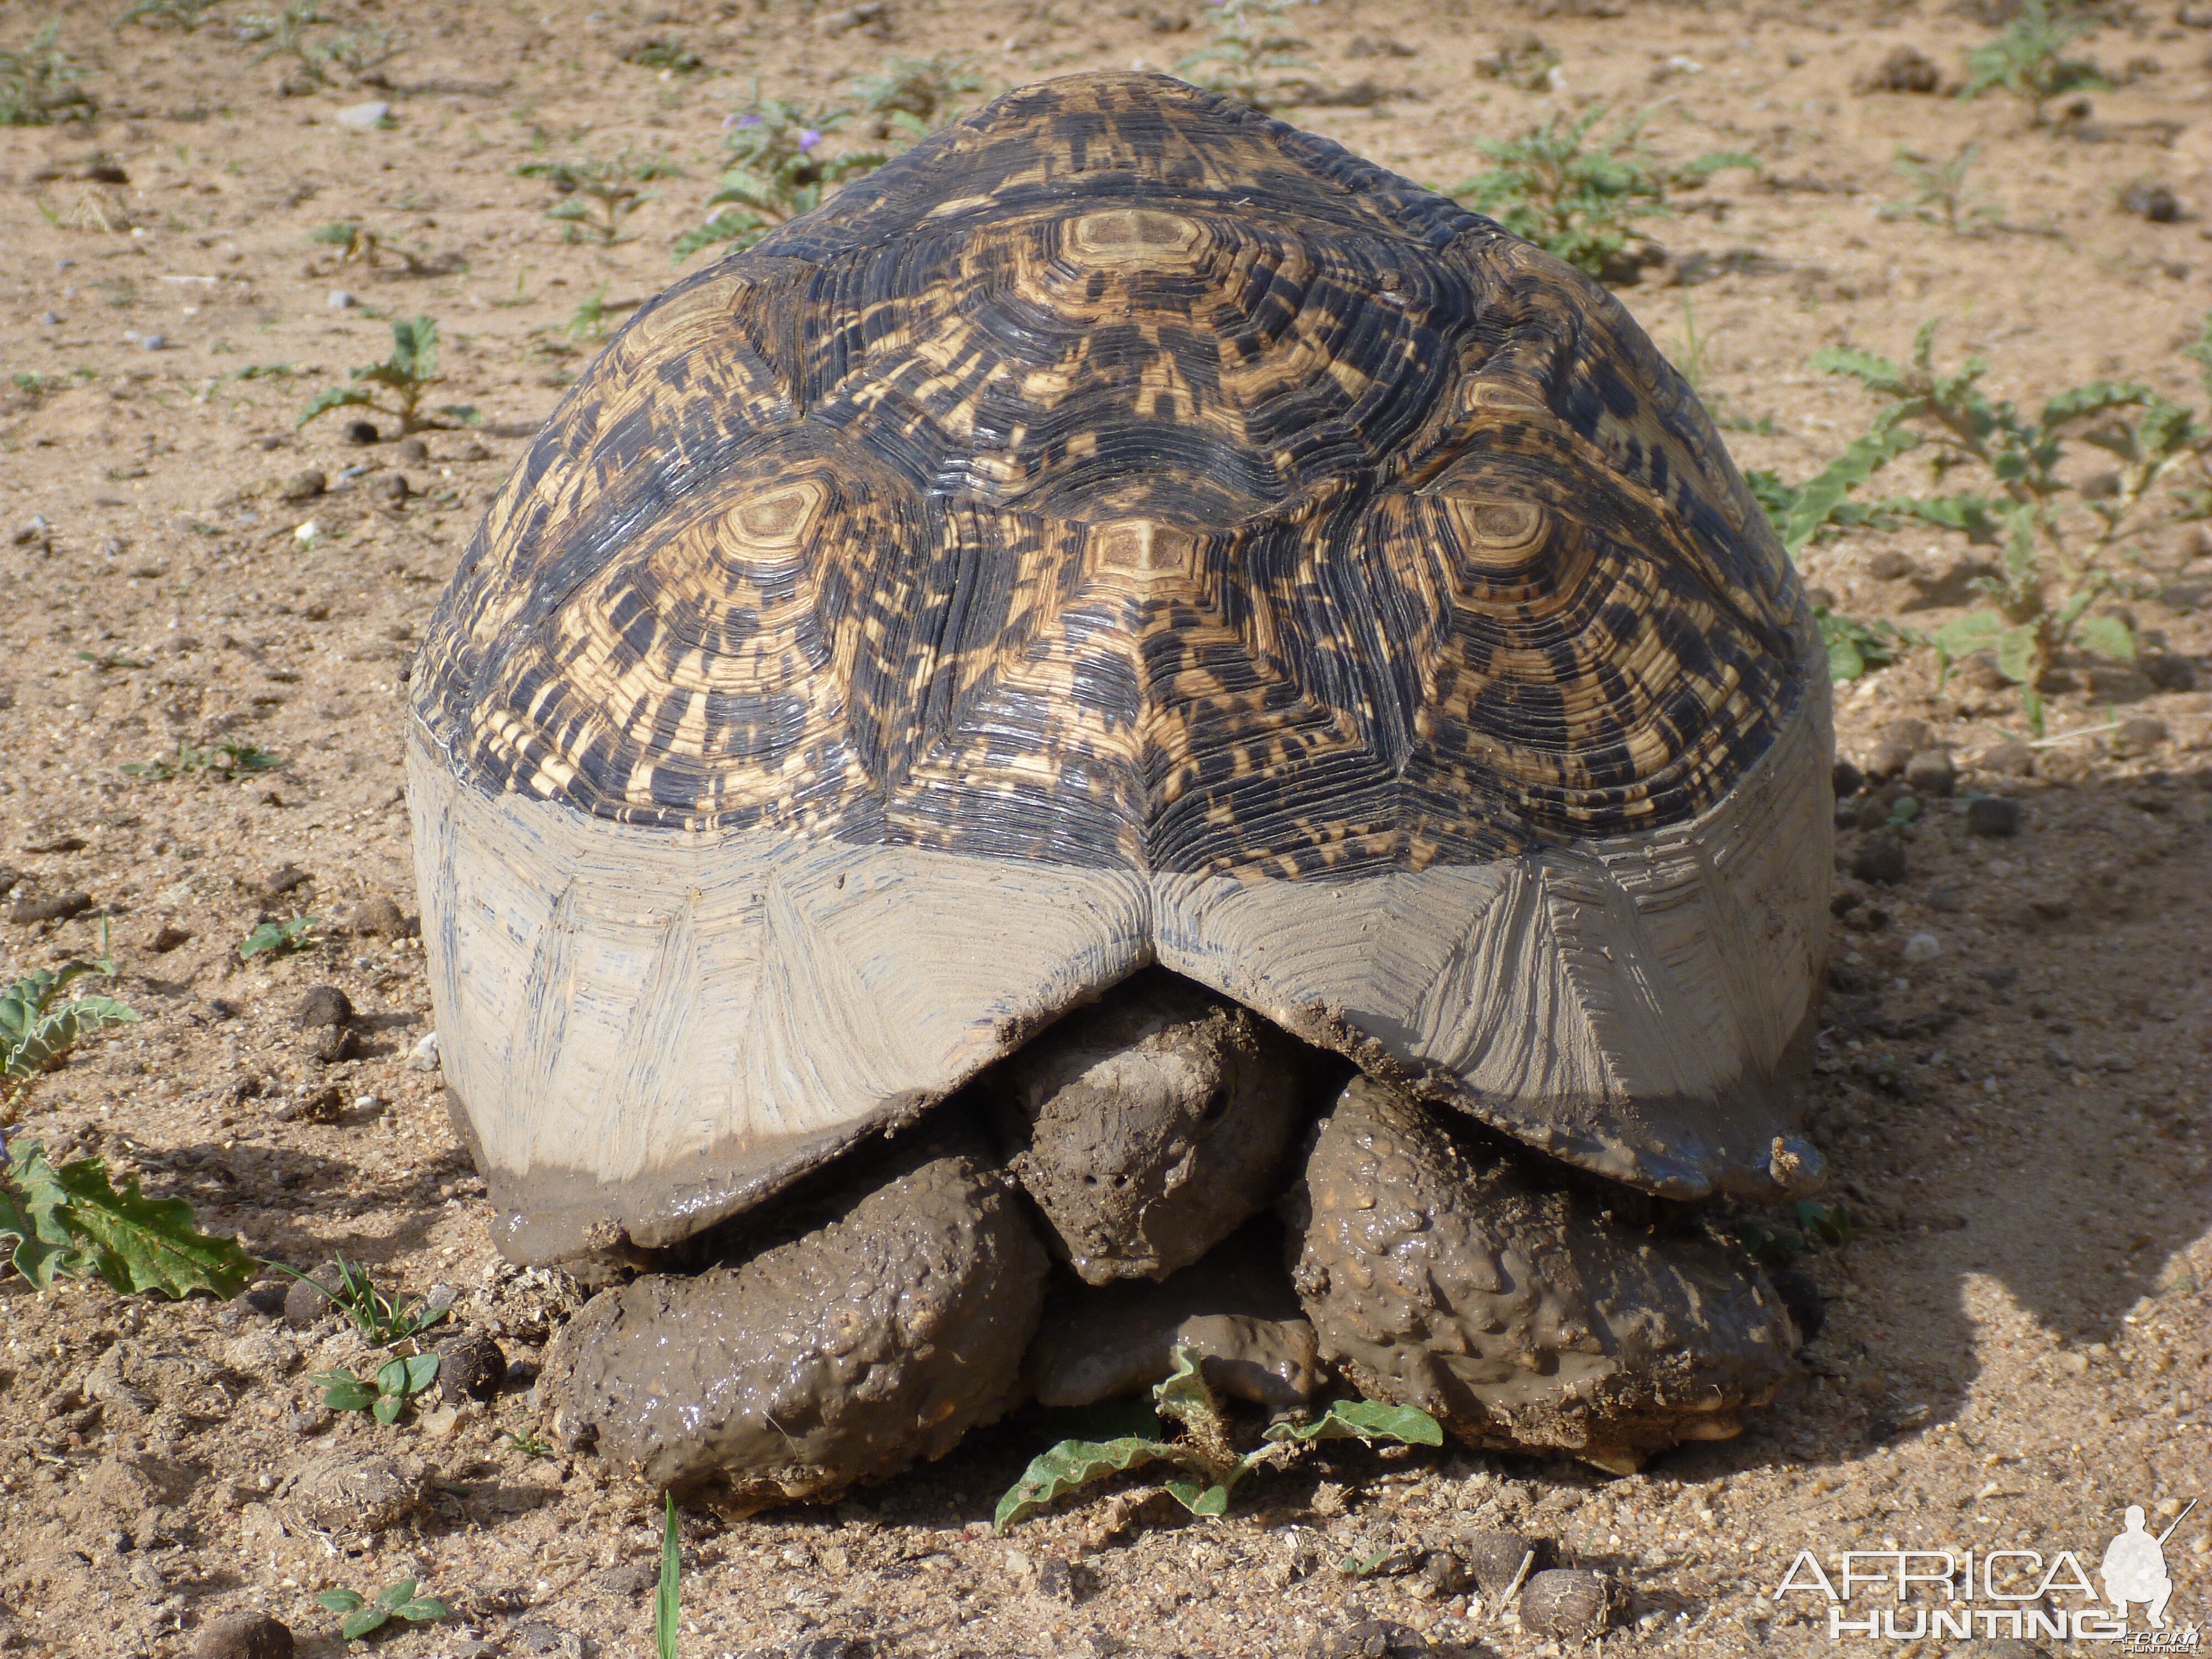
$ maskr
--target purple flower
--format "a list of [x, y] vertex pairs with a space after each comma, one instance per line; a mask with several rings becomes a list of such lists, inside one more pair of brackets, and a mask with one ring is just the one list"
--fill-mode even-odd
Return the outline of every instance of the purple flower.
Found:
[[759, 125], [762, 118], [757, 114], [739, 115], [733, 113], [725, 118], [721, 129], [726, 132], [734, 127], [747, 127]]
[[799, 147], [802, 152], [809, 151], [821, 142], [823, 135], [819, 130], [805, 127], [799, 135]]

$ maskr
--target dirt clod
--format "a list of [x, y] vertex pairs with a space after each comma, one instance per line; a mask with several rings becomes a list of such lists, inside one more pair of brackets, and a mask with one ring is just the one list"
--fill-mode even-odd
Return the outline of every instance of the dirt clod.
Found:
[[2017, 835], [2022, 821], [2022, 811], [2019, 800], [2008, 797], [1984, 795], [1973, 798], [1967, 802], [1966, 827], [1970, 834], [1981, 837], [2006, 838]]
[[310, 986], [295, 1003], [291, 1015], [295, 1028], [305, 1030], [349, 1024], [355, 1018], [355, 1010], [344, 990], [329, 984]]
[[220, 1618], [202, 1627], [191, 1648], [193, 1659], [291, 1659], [295, 1650], [294, 1636], [287, 1626], [266, 1613], [248, 1613]]
[[335, 1448], [311, 1456], [278, 1487], [277, 1498], [283, 1504], [310, 1526], [372, 1534], [394, 1527], [415, 1512], [425, 1498], [420, 1470], [382, 1453], [358, 1454]]
[[488, 1401], [496, 1396], [506, 1380], [507, 1367], [505, 1354], [496, 1342], [483, 1334], [471, 1331], [452, 1336], [438, 1345], [440, 1388], [446, 1400], [457, 1403], [464, 1400]]
[[1536, 1634], [1571, 1641], [1590, 1640], [1603, 1633], [1626, 1601], [1619, 1583], [1607, 1575], [1577, 1569], [1554, 1569], [1534, 1574], [1522, 1589], [1518, 1608], [1522, 1626]]
[[40, 897], [28, 896], [19, 897], [10, 910], [10, 921], [18, 925], [29, 925], [71, 918], [90, 909], [94, 904], [90, 896], [80, 890]]
[[325, 493], [327, 483], [326, 474], [320, 468], [308, 468], [289, 476], [277, 486], [275, 493], [280, 501], [293, 503], [311, 500]]

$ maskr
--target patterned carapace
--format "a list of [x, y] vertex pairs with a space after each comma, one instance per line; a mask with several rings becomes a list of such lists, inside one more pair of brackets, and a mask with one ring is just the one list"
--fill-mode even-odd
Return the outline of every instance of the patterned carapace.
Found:
[[1681, 822], [1726, 793], [1803, 694], [1807, 613], [1777, 543], [1688, 389], [1609, 295], [1485, 219], [1235, 102], [1155, 75], [1083, 76], [1013, 92], [641, 310], [566, 398], [489, 510], [434, 626], [416, 683], [421, 719], [465, 776], [635, 824], [753, 827], [1024, 859], [1247, 875], [1357, 874], [1458, 862]]

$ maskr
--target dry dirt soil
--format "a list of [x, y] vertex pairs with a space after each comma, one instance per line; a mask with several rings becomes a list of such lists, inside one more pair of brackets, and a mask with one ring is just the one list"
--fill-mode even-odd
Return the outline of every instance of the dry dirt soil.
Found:
[[[842, 12], [787, 0], [352, 4], [405, 41], [379, 86], [283, 94], [286, 64], [238, 41], [232, 0], [193, 33], [114, 23], [119, 3], [0, 5], [0, 44], [18, 47], [51, 16], [102, 108], [96, 122], [0, 131], [0, 855], [6, 974], [94, 952], [106, 924], [139, 1024], [93, 1042], [32, 1091], [9, 1135], [102, 1157], [265, 1255], [308, 1267], [339, 1250], [497, 1339], [519, 1375], [495, 1401], [386, 1426], [324, 1411], [306, 1373], [364, 1356], [334, 1320], [298, 1330], [246, 1307], [0, 1281], [0, 1651], [179, 1655], [222, 1614], [264, 1608], [321, 1655], [343, 1650], [316, 1593], [417, 1577], [453, 1614], [384, 1642], [393, 1655], [650, 1653], [658, 1507], [619, 1471], [530, 1448], [529, 1372], [574, 1287], [502, 1266], [486, 1242], [484, 1193], [447, 1127], [436, 1074], [408, 1063], [431, 1024], [414, 910], [399, 757], [409, 654], [482, 507], [592, 347], [560, 331], [586, 295], [632, 302], [672, 278], [668, 240], [701, 216], [727, 115], [762, 88], [811, 101], [896, 53], [964, 52], [996, 87], [1097, 66], [1171, 65], [1206, 33], [1202, 6], [896, 0]], [[1829, 1308], [1797, 1379], [1741, 1439], [1662, 1455], [1634, 1478], [1489, 1455], [1341, 1453], [1253, 1483], [1230, 1518], [1206, 1523], [1097, 1496], [994, 1538], [988, 1517], [1046, 1431], [1022, 1417], [835, 1508], [684, 1520], [684, 1653], [805, 1656], [1556, 1652], [1510, 1613], [1400, 1571], [1472, 1527], [1516, 1524], [1630, 1589], [1610, 1650], [1723, 1656], [1830, 1650], [1825, 1602], [1772, 1594], [1796, 1553], [1912, 1547], [2077, 1552], [2092, 1571], [2131, 1502], [2165, 1522], [2212, 1485], [2212, 1229], [2208, 1229], [2212, 836], [2212, 539], [2185, 525], [2144, 540], [2124, 594], [2163, 671], [2070, 664], [2035, 749], [2008, 695], [1937, 680], [1923, 653], [1838, 690], [1840, 748], [1864, 761], [1900, 720], [1957, 762], [1960, 785], [1905, 831], [1900, 881], [1853, 877], [1869, 830], [1839, 835], [1837, 966], [1809, 1111], [1857, 1237], [1805, 1257]], [[2212, 7], [2117, 0], [2080, 46], [2114, 83], [2037, 128], [2015, 100], [1863, 89], [1895, 48], [1916, 47], [1953, 83], [1994, 10], [1921, 3], [1324, 0], [1293, 14], [1316, 73], [1364, 98], [1283, 112], [1422, 181], [1449, 185], [1476, 167], [1474, 144], [1596, 100], [1648, 110], [1662, 155], [1748, 149], [1762, 171], [1725, 173], [1655, 231], [1670, 256], [1622, 297], [1678, 361], [1692, 318], [1740, 462], [1805, 477], [1864, 426], [1864, 394], [1806, 366], [1825, 343], [1901, 353], [1924, 318], [2022, 404], [2102, 375], [2192, 394], [2185, 344], [2212, 295]], [[337, 417], [295, 429], [311, 393], [386, 354], [391, 317], [440, 319], [445, 401], [477, 408], [474, 429], [350, 444]], [[1839, 610], [1928, 626], [1964, 598], [1956, 542], [1913, 528], [1817, 543], [1803, 562]], [[631, 147], [678, 164], [611, 250], [568, 242], [524, 162]], [[1895, 214], [1898, 144], [1937, 157], [1978, 143], [1972, 180], [2005, 227], [1968, 236]], [[2212, 1513], [2200, 1505], [2167, 1542], [2177, 1627], [2212, 1620]], [[341, 987], [358, 1013], [356, 1056], [324, 1062], [290, 1016], [313, 984]], [[155, 779], [124, 769], [224, 740], [262, 748], [280, 769]], [[1530, 31], [1559, 57], [1551, 84], [1524, 91], [1476, 64]], [[349, 262], [307, 234], [337, 220], [418, 256]], [[319, 917], [308, 949], [240, 961], [257, 922]], [[1969, 836], [1967, 793], [2020, 801], [2016, 836]], [[2166, 185], [2179, 212], [2157, 223], [2122, 203], [2136, 185]], [[657, 37], [704, 60], [687, 73], [625, 58]], [[341, 109], [386, 100], [388, 125], [351, 131]], [[1364, 1579], [1337, 1565], [1396, 1549]]]

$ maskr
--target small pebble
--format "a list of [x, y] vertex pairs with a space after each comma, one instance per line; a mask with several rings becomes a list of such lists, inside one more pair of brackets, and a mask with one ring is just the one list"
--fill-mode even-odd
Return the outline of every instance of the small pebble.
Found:
[[1624, 1601], [1616, 1582], [1604, 1575], [1581, 1570], [1558, 1569], [1534, 1575], [1521, 1593], [1519, 1609], [1522, 1627], [1534, 1634], [1567, 1640], [1588, 1640], [1605, 1632]]
[[391, 104], [381, 100], [374, 100], [343, 108], [337, 112], [334, 119], [341, 125], [356, 131], [374, 131], [386, 122], [391, 113]]
[[50, 310], [42, 313], [40, 320], [42, 325], [52, 327], [59, 325], [63, 319], [55, 313]]
[[1942, 947], [1939, 939], [1933, 934], [1921, 933], [1913, 934], [1908, 939], [1902, 952], [1903, 959], [1909, 963], [1919, 963], [1932, 960], [1941, 954]]
[[1984, 752], [1975, 763], [1978, 769], [1999, 775], [2025, 777], [2032, 775], [2034, 770], [2035, 751], [2027, 742], [2014, 740], [2000, 744]]
[[434, 1030], [416, 1042], [410, 1052], [406, 1063], [410, 1070], [425, 1073], [438, 1071], [441, 1062], [438, 1034]]
[[1904, 847], [1897, 839], [1885, 836], [1871, 836], [1857, 848], [1851, 860], [1850, 873], [1856, 880], [1887, 885], [1895, 885], [1905, 879], [1907, 866]]
[[335, 1305], [328, 1297], [304, 1280], [293, 1280], [289, 1285], [283, 1304], [284, 1323], [295, 1328], [307, 1328], [319, 1323]]
[[352, 920], [352, 930], [358, 935], [368, 937], [402, 938], [408, 933], [406, 920], [398, 905], [388, 896], [378, 893], [364, 899], [356, 909]]
[[193, 934], [168, 922], [157, 927], [146, 940], [147, 948], [153, 953], [162, 954], [173, 950], [190, 941]]
[[327, 477], [320, 469], [308, 468], [292, 475], [281, 483], [276, 493], [280, 500], [289, 502], [307, 500], [323, 495], [327, 488]]
[[269, 1279], [249, 1285], [234, 1299], [237, 1304], [250, 1312], [266, 1317], [281, 1317], [284, 1312], [290, 1287], [289, 1280]]
[[374, 445], [380, 441], [380, 433], [374, 423], [365, 419], [356, 419], [349, 422], [344, 429], [347, 441], [358, 445]]
[[1966, 826], [1969, 833], [1978, 836], [2004, 838], [2016, 835], [2021, 826], [2022, 814], [2020, 802], [2016, 799], [1996, 796], [1978, 796], [1967, 801]]
[[2129, 187], [2123, 194], [2120, 204], [2125, 210], [2155, 223], [2170, 223], [2179, 220], [2182, 206], [2172, 188], [2161, 183], [2138, 183]]
[[347, 290], [338, 289], [331, 290], [326, 296], [326, 305], [330, 309], [337, 310], [349, 309], [359, 304], [355, 295]]
[[295, 1650], [294, 1636], [287, 1626], [265, 1613], [252, 1613], [220, 1618], [202, 1627], [191, 1650], [193, 1659], [292, 1659]]
[[28, 925], [51, 921], [66, 920], [90, 909], [93, 902], [89, 896], [82, 891], [72, 891], [43, 897], [23, 896], [17, 899], [10, 912], [10, 921], [18, 925]]
[[428, 447], [423, 440], [416, 435], [401, 439], [394, 447], [394, 454], [401, 464], [420, 466], [428, 465], [429, 459]]
[[149, 351], [159, 351], [167, 349], [169, 343], [164, 335], [159, 332], [150, 332], [138, 337], [137, 343], [142, 349]]

